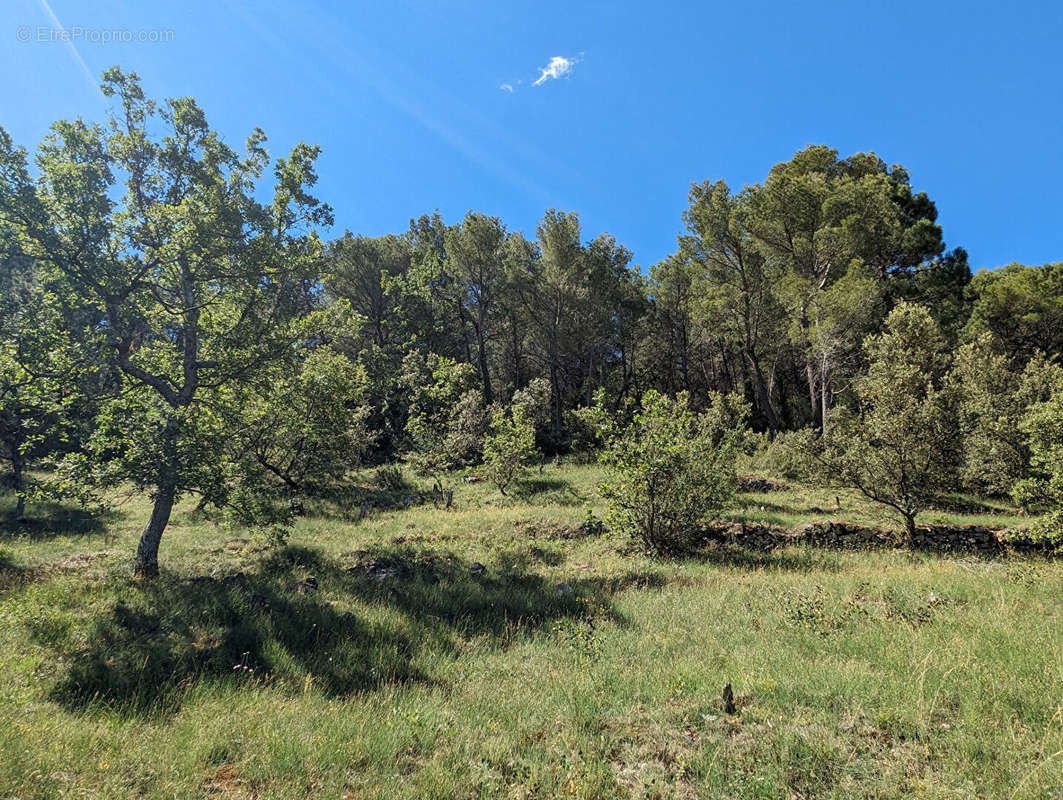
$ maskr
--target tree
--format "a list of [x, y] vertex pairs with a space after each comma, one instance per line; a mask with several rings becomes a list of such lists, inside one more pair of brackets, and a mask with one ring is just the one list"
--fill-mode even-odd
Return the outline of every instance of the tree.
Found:
[[680, 238], [680, 253], [694, 262], [710, 288], [708, 298], [725, 321], [727, 335], [738, 344], [744, 369], [748, 375], [757, 410], [771, 431], [778, 430], [779, 424], [762, 361], [771, 341], [777, 337], [777, 328], [781, 315], [771, 288], [778, 279], [776, 267], [758, 246], [747, 227], [749, 192], [733, 195], [724, 181], [706, 182], [692, 187], [689, 195], [690, 207], [683, 213], [688, 234]]
[[[63, 445], [69, 438], [79, 397], [78, 384], [81, 371], [61, 334], [61, 321], [76, 314], [73, 309], [65, 308], [59, 297], [41, 282], [40, 271], [32, 260], [17, 254], [0, 258], [0, 461], [6, 461], [11, 469], [10, 485], [16, 496], [15, 519], [24, 519], [27, 496], [35, 483], [27, 476], [27, 467], [36, 459]], [[11, 235], [4, 240], [14, 248], [17, 238]], [[54, 492], [61, 487], [53, 480], [49, 486]]]
[[770, 257], [779, 260], [788, 274], [785, 296], [795, 345], [804, 351], [804, 371], [814, 422], [822, 428], [829, 406], [836, 366], [815, 349], [814, 312], [818, 296], [849, 271], [852, 261], [859, 260], [883, 281], [907, 272], [944, 251], [940, 227], [936, 223], [937, 210], [924, 193], [913, 193], [907, 171], [899, 165], [889, 167], [873, 153], [861, 153], [839, 160], [837, 151], [817, 144], [798, 152], [790, 161], [775, 165], [762, 185], [751, 188], [748, 228]]
[[978, 492], [1007, 496], [1017, 482], [1028, 476], [1031, 455], [1027, 438], [1020, 425], [1033, 404], [1048, 401], [1052, 385], [1059, 380], [1063, 369], [1045, 359], [1043, 354], [1036, 354], [1021, 371], [1013, 371], [999, 341], [989, 333], [984, 333], [975, 340], [960, 347], [956, 352], [949, 379], [956, 395], [962, 446], [960, 477], [964, 486]]
[[400, 327], [397, 311], [400, 299], [393, 280], [405, 275], [410, 270], [411, 250], [409, 241], [404, 237], [389, 235], [377, 238], [354, 236], [347, 231], [343, 237], [331, 243], [328, 249], [325, 285], [330, 299], [341, 299], [347, 301], [355, 313], [362, 316], [365, 345], [377, 350], [383, 350], [399, 341]]
[[662, 554], [679, 553], [690, 545], [691, 535], [698, 522], [710, 511], [721, 509], [732, 499], [736, 489], [735, 460], [743, 440], [749, 408], [736, 396], [712, 395], [708, 408], [698, 415], [689, 409], [689, 396], [683, 392], [672, 399], [651, 389], [643, 395], [641, 406], [627, 422], [621, 414], [610, 414], [599, 405], [591, 411], [605, 445], [599, 460], [608, 468], [608, 478], [598, 488], [610, 507], [608, 521], [614, 529], [637, 538], [649, 551]]
[[366, 424], [368, 409], [363, 405], [366, 379], [364, 370], [345, 356], [327, 347], [319, 347], [311, 350], [298, 365], [278, 370], [260, 384], [261, 390], [253, 392], [239, 411], [241, 418], [225, 428], [239, 432], [230, 438], [229, 447], [234, 460], [249, 460], [245, 473], [261, 468], [277, 479], [292, 493], [311, 493], [324, 491], [358, 465], [372, 440]]
[[729, 380], [730, 367], [718, 344], [719, 325], [705, 313], [711, 292], [701, 266], [694, 260], [675, 254], [652, 266], [646, 289], [650, 305], [641, 352], [644, 372], [648, 374], [651, 385], [667, 393], [687, 391], [696, 398], [713, 389], [737, 389], [733, 380]]
[[900, 300], [916, 303], [929, 309], [931, 314], [948, 340], [953, 343], [958, 339], [971, 311], [971, 294], [968, 288], [972, 278], [967, 252], [962, 248], [956, 248], [937, 257], [906, 270], [892, 273], [886, 287], [889, 302], [891, 306]]
[[856, 380], [857, 409], [854, 414], [842, 406], [833, 414], [832, 423], [820, 444], [819, 458], [831, 482], [854, 487], [870, 499], [894, 509], [902, 516], [908, 536], [915, 535], [915, 517], [946, 491], [954, 488], [958, 445], [951, 394], [943, 385], [947, 362], [944, 338], [926, 308], [901, 302], [888, 316], [884, 333], [867, 338], [864, 346], [869, 362], [867, 372]]
[[488, 343], [493, 336], [497, 301], [505, 283], [505, 245], [507, 233], [499, 219], [470, 211], [461, 224], [447, 230], [445, 237], [447, 271], [453, 282], [457, 306], [472, 329], [476, 347], [476, 361], [480, 376], [484, 403], [488, 405], [494, 402], [494, 394], [489, 366]]
[[442, 474], [448, 470], [471, 464], [478, 460], [482, 452], [485, 415], [481, 393], [474, 389], [476, 374], [472, 365], [431, 353], [427, 357], [412, 351], [404, 359], [401, 381], [409, 397], [409, 415], [405, 428], [410, 446], [409, 458], [417, 472], [435, 479], [438, 490], [442, 489]]
[[113, 354], [125, 384], [116, 402], [127, 419], [115, 440], [86, 448], [85, 457], [109, 460], [109, 478], [127, 480], [154, 496], [153, 511], [138, 544], [134, 572], [147, 578], [158, 574], [158, 547], [174, 504], [182, 492], [200, 490], [219, 452], [199, 447], [208, 440], [197, 428], [226, 389], [243, 382], [269, 361], [286, 357], [291, 345], [284, 320], [298, 313], [312, 293], [322, 247], [313, 226], [332, 223], [331, 211], [308, 193], [316, 181], [314, 164], [319, 149], [302, 143], [273, 166], [275, 185], [269, 202], [257, 201], [257, 184], [269, 162], [261, 130], [252, 132], [243, 158], [224, 143], [193, 99], [170, 99], [160, 107], [146, 98], [136, 75], [114, 68], [105, 72], [102, 89], [121, 106], [106, 128], [79, 120], [56, 123], [37, 152], [38, 180], [31, 179], [24, 154], [5, 145], [0, 157], [4, 165], [0, 204], [4, 218], [19, 226], [31, 256], [65, 280], [70, 292], [97, 307], [102, 317], [95, 333]]
[[523, 470], [532, 460], [535, 454], [535, 428], [534, 423], [526, 407], [522, 404], [516, 404], [507, 409], [497, 409], [493, 414], [484, 443], [484, 471], [504, 496], [507, 486], [520, 475]]
[[991, 332], [1000, 343], [1007, 358], [1018, 370], [1039, 350], [1050, 356], [1063, 356], [1063, 261], [1036, 267], [1010, 264], [1001, 269], [979, 271], [972, 280], [969, 288], [974, 301], [964, 334], [970, 340], [985, 332]]
[[1031, 455], [1031, 477], [1016, 485], [1015, 498], [1024, 507], [1038, 503], [1047, 503], [1050, 509], [1040, 525], [1058, 546], [1063, 546], [1063, 379], [1057, 373], [1050, 397], [1046, 400], [1032, 405], [1023, 418], [1021, 426], [1026, 436]]
[[529, 274], [519, 283], [535, 335], [537, 358], [546, 371], [551, 387], [551, 442], [553, 450], [560, 448], [563, 436], [563, 413], [565, 404], [566, 386], [572, 381], [566, 373], [579, 321], [579, 314], [589, 294], [578, 214], [549, 209], [537, 227], [539, 258], [528, 264]]

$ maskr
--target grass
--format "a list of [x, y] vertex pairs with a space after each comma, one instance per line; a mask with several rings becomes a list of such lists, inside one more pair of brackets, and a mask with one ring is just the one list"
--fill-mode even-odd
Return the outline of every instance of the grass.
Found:
[[[578, 526], [588, 510], [601, 514], [593, 467], [550, 466], [504, 498], [487, 484], [456, 482], [455, 509], [375, 510], [358, 523], [358, 505], [312, 504], [283, 549], [193, 515], [191, 502], [180, 505], [163, 542], [164, 578], [148, 586], [129, 579], [131, 554], [148, 505], [135, 500], [102, 519], [88, 519], [51, 507], [44, 520], [0, 535], [0, 798], [105, 797], [210, 798], [1061, 798], [1063, 782], [1063, 564], [1039, 559], [986, 560], [896, 551], [850, 552], [796, 548], [770, 554], [721, 550], [687, 561], [654, 562], [608, 537], [583, 535]], [[896, 524], [857, 496], [797, 489], [744, 497], [732, 516], [787, 525], [820, 516]], [[977, 513], [931, 512], [925, 520], [1012, 524], [1020, 519], [1006, 506], [981, 507], [969, 499], [954, 506]], [[720, 696], [725, 682], [733, 685], [739, 713], [724, 714]]]

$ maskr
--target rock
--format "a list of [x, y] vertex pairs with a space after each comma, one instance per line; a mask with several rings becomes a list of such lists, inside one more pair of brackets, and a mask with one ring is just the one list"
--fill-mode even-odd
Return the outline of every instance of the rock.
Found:
[[555, 590], [558, 595], [567, 596], [571, 596], [574, 592], [573, 588], [568, 582], [562, 582], [555, 585]]
[[359, 568], [351, 570], [352, 572], [360, 569], [367, 578], [380, 582], [399, 577], [402, 572], [402, 565], [385, 559], [376, 559], [366, 563]]
[[310, 594], [316, 592], [318, 588], [318, 582], [315, 576], [309, 576], [304, 580], [297, 583], [295, 589], [298, 594]]
[[481, 575], [486, 573], [486, 568], [483, 564], [478, 562], [475, 562], [469, 566], [469, 572], [474, 575]]
[[756, 493], [783, 491], [790, 488], [784, 484], [765, 478], [757, 476], [745, 476], [740, 479], [742, 491]]

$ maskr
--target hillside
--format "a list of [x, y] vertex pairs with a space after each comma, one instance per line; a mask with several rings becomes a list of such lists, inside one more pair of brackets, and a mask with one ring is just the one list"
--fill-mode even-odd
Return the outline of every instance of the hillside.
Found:
[[[583, 522], [600, 509], [597, 467], [549, 466], [504, 498], [484, 483], [459, 483], [451, 511], [425, 504], [359, 513], [358, 503], [310, 505], [285, 546], [194, 516], [192, 503], [179, 505], [167, 533], [168, 567], [157, 582], [133, 582], [128, 564], [147, 504], [136, 500], [101, 518], [63, 515], [3, 533], [0, 546], [0, 797], [486, 798], [491, 797], [1053, 797], [1063, 783], [1063, 728], [1058, 697], [1063, 673], [1063, 564], [1035, 557], [948, 556], [891, 549], [852, 551], [804, 546], [769, 552], [717, 546], [685, 561], [652, 561]], [[851, 495], [794, 489], [742, 497], [732, 517], [785, 524], [815, 518], [829, 503], [845, 518], [880, 524], [886, 518]], [[943, 520], [1006, 525], [1017, 520], [1003, 507], [997, 515], [926, 514]], [[727, 714], [721, 692], [732, 685], [736, 713]], [[392, 495], [366, 488], [377, 502]]]

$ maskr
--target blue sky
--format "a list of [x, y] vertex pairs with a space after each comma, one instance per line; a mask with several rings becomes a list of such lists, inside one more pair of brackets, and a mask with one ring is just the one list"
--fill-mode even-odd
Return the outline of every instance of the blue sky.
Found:
[[[291, 3], [184, 0], [166, 3], [69, 0], [5, 0], [0, 9], [1, 125], [32, 150], [54, 119], [78, 116], [102, 120], [107, 105], [93, 87], [101, 70], [115, 63], [139, 73], [153, 98], [194, 95], [229, 142], [239, 145], [256, 124], [266, 130], [275, 156], [302, 140], [321, 144], [319, 196], [336, 209], [336, 229], [372, 235], [405, 230], [410, 218], [437, 208], [452, 222], [471, 209], [501, 216], [510, 228], [531, 233], [547, 207], [580, 211], [587, 239], [606, 229], [634, 251], [636, 262], [647, 266], [672, 251], [690, 182], [723, 177], [734, 187], [762, 179], [770, 167], [809, 143], [827, 143], [845, 154], [872, 149], [889, 163], [902, 163], [937, 203], [948, 244], [967, 247], [975, 267], [1063, 260], [1063, 4], [1038, 0], [1015, 5], [999, 2], [551, 2], [389, 0], [363, 3], [324, 2]], [[151, 38], [160, 30], [165, 41], [104, 41], [114, 30]], [[77, 36], [73, 46], [48, 39], [55, 20]]]

